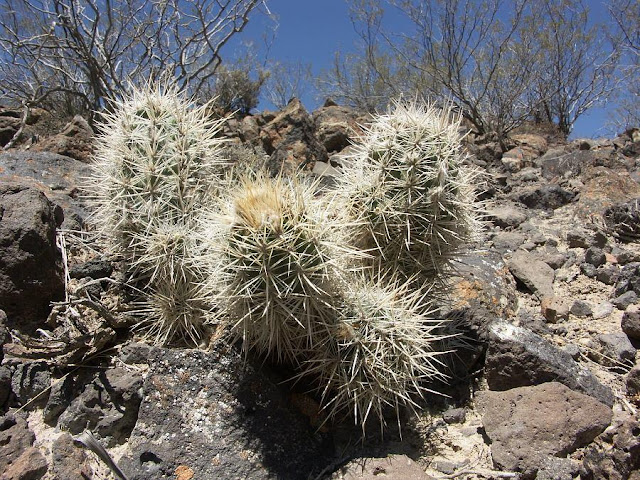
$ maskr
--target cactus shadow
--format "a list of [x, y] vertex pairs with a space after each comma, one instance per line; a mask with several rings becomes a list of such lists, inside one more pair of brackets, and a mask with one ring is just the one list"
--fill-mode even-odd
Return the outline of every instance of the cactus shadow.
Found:
[[245, 369], [234, 393], [239, 409], [236, 416], [236, 427], [244, 431], [245, 449], [258, 451], [261, 465], [276, 478], [317, 478], [334, 460], [334, 447], [332, 434], [325, 430], [318, 430], [311, 416], [301, 403], [300, 399], [304, 397], [299, 388], [291, 388], [291, 383], [285, 380], [292, 377], [292, 370], [286, 366], [276, 365], [262, 358], [250, 356], [245, 359]]

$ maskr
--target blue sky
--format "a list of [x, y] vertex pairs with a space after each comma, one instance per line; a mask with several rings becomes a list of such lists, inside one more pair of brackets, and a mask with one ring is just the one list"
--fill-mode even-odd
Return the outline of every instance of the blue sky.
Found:
[[[276, 15], [278, 24], [276, 36], [271, 45], [269, 59], [285, 62], [293, 62], [300, 61], [311, 64], [315, 78], [331, 68], [335, 52], [345, 53], [356, 50], [357, 38], [349, 18], [349, 8], [346, 0], [266, 0], [269, 10]], [[602, 136], [606, 134], [602, 128], [606, 120], [607, 108], [599, 108], [585, 114], [576, 122], [571, 138], [582, 137]], [[244, 41], [250, 40], [258, 49], [258, 55], [263, 54], [263, 43], [262, 36], [266, 25], [272, 25], [265, 18], [257, 17], [250, 23], [240, 39]], [[586, 3], [596, 19], [607, 14], [605, 3], [599, 0], [587, 0]], [[312, 111], [320, 106], [323, 100], [316, 99], [313, 91], [311, 87], [301, 99], [308, 110]], [[257, 110], [272, 109], [273, 107], [268, 101], [262, 100]], [[390, 26], [396, 29], [403, 29], [397, 17]]]

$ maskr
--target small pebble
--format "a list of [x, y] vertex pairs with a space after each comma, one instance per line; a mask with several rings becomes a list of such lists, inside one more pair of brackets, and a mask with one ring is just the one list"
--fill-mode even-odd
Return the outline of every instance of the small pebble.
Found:
[[605, 301], [596, 306], [593, 311], [593, 319], [601, 319], [606, 317], [610, 315], [613, 311], [614, 305], [609, 302]]
[[476, 426], [466, 426], [468, 427], [463, 427], [459, 429], [460, 434], [466, 437], [469, 437], [474, 436], [478, 434], [478, 427]]
[[637, 294], [632, 290], [630, 290], [611, 300], [611, 303], [619, 309], [622, 310], [626, 310], [631, 304], [635, 304], [637, 302], [638, 298]]
[[572, 251], [568, 251], [567, 253], [566, 251], [567, 259], [564, 265], [567, 268], [572, 266], [577, 263], [577, 258], [576, 253]]
[[581, 351], [578, 345], [572, 344], [567, 344], [561, 349], [564, 351], [568, 354], [575, 360], [576, 360], [580, 357]]
[[549, 326], [550, 330], [556, 335], [561, 336], [565, 336], [568, 334], [568, 330], [566, 326], [561, 325], [557, 324], [552, 324], [550, 325]]
[[628, 338], [624, 333], [619, 333], [615, 334], [601, 334], [596, 337], [597, 345], [597, 351], [602, 355], [593, 355], [595, 361], [603, 365], [614, 368], [617, 372], [625, 372], [630, 370], [634, 362], [636, 350], [631, 343]]
[[637, 262], [640, 260], [640, 256], [636, 253], [625, 250], [624, 250], [619, 253], [616, 256], [618, 263], [622, 265], [625, 265], [629, 263]]
[[615, 265], [607, 264], [602, 266], [597, 269], [596, 278], [599, 281], [607, 285], [614, 285], [619, 277], [619, 268]]
[[464, 408], [451, 408], [443, 412], [443, 420], [448, 424], [460, 423], [464, 423], [466, 418], [466, 412]]
[[598, 231], [594, 234], [593, 239], [593, 245], [600, 248], [604, 248], [608, 242], [608, 238], [603, 232], [599, 231]]
[[520, 179], [524, 182], [534, 182], [538, 180], [539, 178], [539, 174], [535, 172], [531, 171], [528, 171], [521, 175]]
[[568, 319], [571, 306], [569, 299], [562, 297], [552, 296], [554, 297], [546, 297], [541, 300], [541, 313], [549, 323], [555, 323], [567, 320]]
[[586, 250], [585, 255], [585, 262], [596, 267], [606, 264], [606, 256], [603, 250], [599, 248], [595, 247], [591, 247]]
[[621, 322], [621, 327], [624, 333], [631, 339], [636, 340], [640, 340], [640, 306], [635, 304], [628, 307], [624, 313]]
[[627, 393], [630, 395], [640, 395], [640, 366], [636, 366], [628, 372], [626, 379], [626, 383]]
[[454, 473], [458, 469], [464, 465], [460, 463], [442, 459], [442, 460], [439, 459], [432, 462], [431, 467], [445, 474], [450, 475]]
[[546, 243], [548, 239], [540, 232], [536, 232], [530, 239], [531, 242], [537, 245], [542, 245]]
[[588, 232], [581, 230], [572, 230], [567, 233], [567, 242], [570, 248], [588, 248], [591, 244]]
[[560, 252], [556, 249], [552, 249], [545, 253], [541, 259], [551, 267], [555, 270], [560, 269], [564, 265], [568, 258], [566, 255]]
[[586, 276], [590, 278], [594, 278], [595, 277], [597, 273], [597, 269], [596, 268], [593, 264], [587, 263], [585, 262], [580, 265], [580, 269], [582, 273]]
[[617, 263], [617, 259], [615, 256], [608, 252], [605, 252], [606, 263]]
[[589, 303], [583, 300], [576, 300], [571, 307], [570, 313], [578, 317], [583, 318], [587, 317], [593, 314], [593, 311]]
[[575, 280], [579, 274], [576, 270], [572, 269], [568, 269], [566, 263], [561, 270], [557, 270], [555, 279], [560, 282], [568, 283]]

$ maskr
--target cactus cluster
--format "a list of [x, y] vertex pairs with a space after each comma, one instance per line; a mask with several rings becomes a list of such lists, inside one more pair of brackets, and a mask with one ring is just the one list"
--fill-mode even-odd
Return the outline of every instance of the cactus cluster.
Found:
[[150, 86], [143, 89], [136, 89], [129, 97], [114, 105], [111, 113], [106, 113], [100, 126], [94, 158], [93, 173], [87, 186], [94, 208], [94, 220], [109, 252], [124, 259], [128, 263], [130, 281], [145, 293], [144, 323], [158, 342], [165, 342], [179, 335], [197, 342], [206, 313], [200, 279], [205, 275], [198, 266], [198, 246], [192, 237], [203, 208], [216, 197], [226, 164], [222, 149], [223, 141], [217, 136], [223, 121], [209, 121], [205, 107], [196, 107], [171, 87]]
[[242, 342], [244, 348], [292, 365], [305, 377], [317, 382], [328, 419], [351, 415], [362, 427], [373, 414], [384, 424], [386, 409], [413, 408], [432, 382], [446, 378], [443, 360], [448, 337], [442, 321], [434, 319], [431, 286], [441, 278], [460, 245], [472, 237], [479, 226], [473, 191], [473, 171], [465, 165], [456, 120], [452, 124], [450, 111], [440, 112], [430, 106], [397, 104], [392, 112], [376, 117], [349, 155], [332, 191], [304, 179], [272, 178], [266, 172], [240, 167], [227, 174], [223, 144], [216, 136], [221, 123], [208, 121], [204, 108], [196, 108], [175, 92], [147, 89], [118, 104], [102, 126], [93, 179], [97, 219], [112, 251], [121, 253], [130, 266], [132, 279], [145, 291], [147, 326], [158, 342], [166, 342], [177, 336], [197, 341], [208, 318], [227, 326]]

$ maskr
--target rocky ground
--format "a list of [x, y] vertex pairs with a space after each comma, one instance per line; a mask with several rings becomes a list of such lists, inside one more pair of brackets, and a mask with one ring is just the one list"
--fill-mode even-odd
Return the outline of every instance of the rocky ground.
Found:
[[[515, 478], [545, 480], [595, 479], [640, 479], [640, 367], [636, 350], [640, 342], [640, 161], [640, 130], [631, 130], [614, 139], [563, 141], [551, 132], [533, 128], [511, 136], [506, 153], [488, 139], [467, 137], [470, 160], [486, 173], [481, 187], [488, 214], [484, 238], [457, 260], [450, 305], [440, 313], [459, 320], [470, 345], [457, 355], [451, 385], [441, 385], [441, 394], [425, 399], [420, 415], [402, 417], [400, 429], [391, 421], [383, 436], [373, 424], [363, 442], [359, 426], [322, 424], [322, 413], [304, 385], [285, 382], [289, 374], [260, 359], [246, 358], [215, 335], [200, 349], [155, 347], [136, 341], [119, 266], [103, 255], [91, 239], [81, 185], [90, 168], [92, 132], [85, 120], [76, 118], [54, 135], [43, 134], [46, 112], [37, 112], [23, 132], [23, 141], [0, 156], [0, 364], [0, 479], [99, 479], [116, 478], [97, 455], [73, 439], [86, 429], [92, 432], [129, 479], [324, 479], [486, 479]], [[340, 156], [365, 118], [329, 102], [310, 116], [295, 99], [283, 111], [253, 115], [230, 121], [224, 134], [264, 155], [268, 169], [331, 178], [340, 172]], [[19, 114], [4, 109], [0, 113], [0, 144], [6, 144], [18, 128]]]

